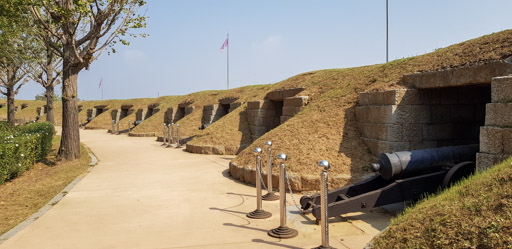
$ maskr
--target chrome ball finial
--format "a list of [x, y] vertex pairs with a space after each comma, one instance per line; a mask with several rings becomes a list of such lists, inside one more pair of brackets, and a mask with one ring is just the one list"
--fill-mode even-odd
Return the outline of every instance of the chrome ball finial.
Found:
[[266, 146], [271, 147], [272, 146], [272, 142], [271, 141], [267, 141], [265, 144]]
[[262, 149], [260, 147], [256, 147], [254, 150], [254, 153], [257, 155], [262, 153]]
[[277, 157], [277, 159], [284, 161], [283, 162], [287, 160], [287, 155], [283, 153], [280, 153]]
[[330, 169], [330, 165], [328, 161], [324, 160], [322, 160], [318, 162], [318, 166], [322, 167], [326, 170], [329, 170]]
[[181, 125], [177, 124], [175, 125], [178, 127]]

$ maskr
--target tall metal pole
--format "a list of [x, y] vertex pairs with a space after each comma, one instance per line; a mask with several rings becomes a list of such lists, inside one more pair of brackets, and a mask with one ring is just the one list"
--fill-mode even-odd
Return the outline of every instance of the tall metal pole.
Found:
[[229, 46], [230, 48], [229, 43], [229, 31], [227, 34], [227, 42], [228, 40], [227, 49], [227, 88], [229, 91]]
[[386, 0], [386, 64], [389, 60], [388, 54], [389, 56], [388, 49], [389, 45], [388, 38], [389, 40], [388, 27], [388, 0]]

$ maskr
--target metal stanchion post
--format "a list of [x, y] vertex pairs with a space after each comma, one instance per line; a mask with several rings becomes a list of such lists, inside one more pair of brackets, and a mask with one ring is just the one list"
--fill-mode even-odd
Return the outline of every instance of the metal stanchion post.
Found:
[[298, 234], [297, 230], [293, 229], [286, 226], [286, 190], [285, 186], [286, 178], [285, 164], [284, 163], [287, 159], [286, 154], [282, 153], [277, 156], [277, 159], [281, 161], [280, 166], [280, 176], [279, 180], [280, 194], [280, 226], [276, 228], [269, 231], [268, 234], [269, 236], [277, 238], [292, 238], [297, 236]]
[[128, 133], [132, 132], [131, 131], [131, 122], [130, 124], [131, 120], [128, 120]]
[[262, 199], [261, 180], [262, 182], [261, 175], [261, 157], [262, 149], [258, 147], [256, 148], [255, 148], [254, 152], [256, 156], [256, 169], [255, 173], [256, 183], [257, 199], [256, 197], [257, 205], [257, 209], [251, 212], [246, 215], [248, 218], [258, 219], [262, 219], [271, 217], [272, 215], [271, 213], [263, 210], [262, 207]]
[[328, 207], [327, 209], [328, 201], [328, 175], [327, 170], [329, 170], [330, 166], [329, 162], [325, 160], [321, 160], [318, 164], [323, 169], [320, 175], [320, 189], [321, 191], [320, 195], [321, 213], [321, 223], [320, 221], [321, 229], [321, 238], [322, 242], [321, 246], [315, 248], [321, 249], [328, 248], [334, 248], [329, 245], [329, 233], [328, 228], [329, 230], [328, 217]]
[[163, 145], [166, 145], [167, 144], [166, 137], [167, 132], [166, 131], [167, 126], [164, 122], [163, 129]]
[[174, 140], [174, 123], [171, 123], [171, 137], [170, 135], [171, 139], [171, 143], [172, 145], [175, 141]]
[[117, 133], [115, 134], [119, 135], [120, 133], [120, 126], [119, 128], [120, 124], [120, 120], [118, 120], [117, 123]]
[[279, 200], [279, 196], [277, 195], [273, 192], [272, 173], [272, 164], [271, 149], [272, 143], [271, 141], [267, 141], [265, 145], [266, 145], [268, 153], [268, 161], [267, 180], [267, 187], [268, 193], [263, 196], [262, 199], [266, 201], [270, 201]]
[[177, 134], [177, 139], [176, 143], [177, 143], [176, 147], [178, 148], [181, 147], [180, 140], [180, 126], [178, 123], [176, 126], [177, 128], [176, 127], [177, 132], [176, 130]]
[[167, 133], [167, 141], [168, 139], [167, 147], [171, 146], [172, 143], [171, 130], [172, 125], [170, 124], [168, 124]]
[[112, 125], [111, 134], [114, 135], [115, 125], [115, 120], [112, 120]]

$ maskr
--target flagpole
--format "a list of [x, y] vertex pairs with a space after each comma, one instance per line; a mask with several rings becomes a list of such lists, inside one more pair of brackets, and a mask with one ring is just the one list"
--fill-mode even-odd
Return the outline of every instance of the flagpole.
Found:
[[230, 48], [229, 43], [229, 31], [227, 34], [228, 41], [227, 52], [227, 88], [229, 91], [229, 46]]
[[102, 100], [104, 100], [103, 89], [103, 84], [101, 85], [102, 91]]

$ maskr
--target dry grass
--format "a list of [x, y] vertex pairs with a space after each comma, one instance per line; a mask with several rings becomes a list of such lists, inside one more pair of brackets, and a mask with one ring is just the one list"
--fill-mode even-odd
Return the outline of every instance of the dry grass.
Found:
[[36, 163], [32, 168], [13, 180], [0, 185], [0, 234], [3, 234], [26, 219], [41, 208], [78, 176], [84, 174], [89, 167], [90, 158], [85, 147], [81, 146], [81, 159], [71, 162], [60, 162], [55, 160], [56, 153], [60, 142], [60, 136], [53, 139], [53, 146], [52, 151], [45, 161], [40, 163]]
[[[354, 108], [357, 103], [358, 93], [362, 92], [401, 88], [406, 87], [400, 84], [403, 75], [415, 72], [431, 71], [504, 59], [512, 56], [512, 29], [500, 32], [439, 49], [431, 53], [415, 57], [396, 60], [388, 63], [354, 68], [321, 70], [300, 74], [275, 84], [242, 87], [225, 91], [203, 91], [181, 96], [167, 96], [156, 99], [113, 100], [103, 101], [82, 101], [84, 106], [79, 118], [86, 120], [86, 111], [95, 105], [106, 104], [111, 109], [95, 118], [88, 126], [106, 129], [111, 127], [110, 110], [118, 108], [123, 104], [134, 104], [136, 110], [152, 103], [160, 103], [160, 111], [136, 127], [132, 132], [162, 134], [163, 114], [168, 107], [174, 107], [183, 102], [190, 102], [196, 108], [191, 114], [180, 120], [182, 138], [194, 138], [188, 143], [196, 145], [213, 145], [236, 146], [251, 144], [246, 150], [241, 152], [234, 160], [239, 165], [252, 166], [253, 159], [252, 150], [257, 146], [262, 146], [268, 139], [274, 142], [274, 151], [286, 153], [290, 158], [287, 164], [291, 172], [301, 174], [317, 174], [316, 161], [323, 159], [329, 160], [332, 166], [332, 174], [340, 174], [356, 177], [352, 180], [357, 181], [359, 176], [366, 174], [364, 167], [374, 160], [369, 154], [366, 146], [362, 141], [356, 128]], [[245, 105], [223, 117], [203, 131], [199, 131], [203, 106], [218, 103], [219, 99], [226, 97], [239, 97], [241, 102], [262, 99], [268, 92], [279, 89], [301, 87], [307, 87], [300, 95], [309, 95], [310, 103], [298, 115], [272, 130], [254, 142], [250, 140], [249, 128], [244, 115]], [[123, 119], [121, 124], [125, 126], [128, 119], [135, 120], [135, 113]], [[332, 187], [345, 184], [341, 182]], [[61, 110], [57, 103], [56, 110]]]
[[512, 158], [497, 166], [460, 183], [452, 188], [436, 196], [425, 199], [414, 207], [407, 209], [404, 214], [392, 220], [390, 227], [379, 237], [374, 242], [375, 248], [512, 248]]

